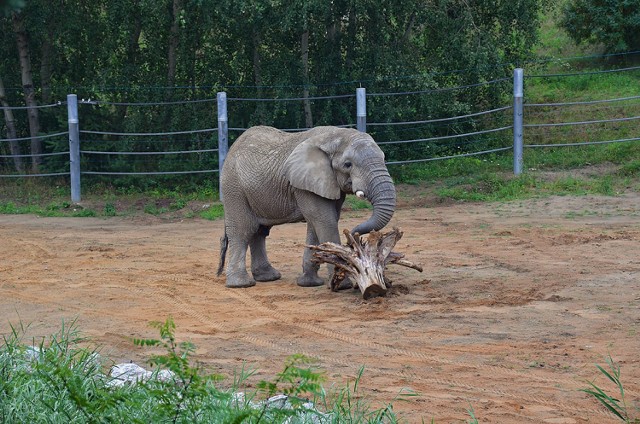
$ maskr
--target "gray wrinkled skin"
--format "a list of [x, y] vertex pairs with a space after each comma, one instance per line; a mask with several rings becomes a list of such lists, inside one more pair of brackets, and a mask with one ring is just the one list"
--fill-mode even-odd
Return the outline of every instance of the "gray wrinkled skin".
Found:
[[[307, 244], [312, 245], [328, 242], [340, 243], [338, 224], [341, 208], [346, 195], [358, 192], [373, 204], [373, 211], [370, 218], [352, 230], [361, 234], [383, 228], [390, 220], [395, 210], [396, 198], [395, 188], [384, 162], [384, 154], [369, 135], [355, 130], [332, 127], [319, 127], [300, 133], [286, 133], [270, 127], [260, 126], [247, 129], [230, 148], [222, 170], [221, 179], [225, 218], [225, 234], [222, 240], [219, 274], [223, 271], [227, 249], [229, 254], [226, 276], [226, 287], [247, 287], [255, 285], [255, 281], [271, 281], [279, 279], [281, 275], [268, 261], [265, 243], [265, 238], [273, 226], [285, 223], [307, 221]], [[311, 250], [306, 248], [303, 257], [303, 271], [297, 282], [300, 286], [317, 286], [325, 283], [318, 275], [318, 265], [311, 262]], [[251, 267], [252, 277], [248, 274], [245, 263], [247, 248], [251, 253]]]

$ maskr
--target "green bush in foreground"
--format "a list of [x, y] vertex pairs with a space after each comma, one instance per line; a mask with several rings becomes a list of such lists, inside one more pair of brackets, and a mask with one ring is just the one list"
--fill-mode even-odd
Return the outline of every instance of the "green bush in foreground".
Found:
[[[153, 378], [134, 384], [113, 385], [116, 379], [105, 375], [106, 364], [95, 349], [85, 347], [88, 340], [80, 336], [74, 323], [62, 326], [61, 330], [35, 346], [27, 346], [22, 341], [24, 327], [12, 327], [12, 332], [3, 338], [3, 343], [0, 347], [0, 423], [40, 422], [55, 423], [91, 423], [114, 422], [139, 423], [283, 423], [398, 423], [392, 405], [373, 410], [365, 401], [355, 398], [361, 371], [353, 386], [326, 393], [322, 386], [323, 374], [314, 367], [311, 359], [300, 355], [294, 355], [287, 359], [283, 370], [274, 380], [258, 382], [256, 391], [239, 396], [237, 391], [253, 373], [243, 369], [236, 378], [231, 389], [223, 390], [215, 386], [222, 377], [206, 373], [190, 364], [190, 357], [196, 347], [189, 343], [178, 343], [175, 338], [175, 325], [170, 317], [163, 323], [152, 323], [160, 331], [160, 339], [133, 340], [136, 345], [164, 349], [164, 353], [152, 355], [149, 363], [156, 368], [154, 376], [158, 376], [160, 369], [171, 371], [172, 378]], [[288, 395], [287, 404], [263, 401], [275, 394]]]

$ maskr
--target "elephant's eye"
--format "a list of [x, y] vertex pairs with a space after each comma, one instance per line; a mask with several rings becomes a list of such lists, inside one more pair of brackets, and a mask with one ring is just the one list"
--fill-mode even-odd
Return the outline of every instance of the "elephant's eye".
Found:
[[348, 161], [344, 163], [344, 167], [348, 169], [351, 168], [352, 164], [352, 163]]

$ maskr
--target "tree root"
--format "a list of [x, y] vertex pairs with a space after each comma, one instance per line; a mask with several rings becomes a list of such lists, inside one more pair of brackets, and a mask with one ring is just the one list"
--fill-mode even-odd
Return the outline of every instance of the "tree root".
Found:
[[330, 284], [332, 290], [337, 291], [343, 281], [348, 277], [359, 287], [364, 299], [385, 295], [388, 288], [391, 284], [385, 279], [384, 272], [387, 265], [395, 264], [411, 268], [421, 272], [423, 271], [422, 267], [404, 259], [404, 254], [391, 251], [396, 243], [401, 239], [403, 232], [394, 227], [392, 231], [384, 233], [374, 231], [368, 234], [366, 239], [357, 234], [353, 235], [346, 228], [343, 232], [346, 238], [346, 245], [340, 245], [329, 242], [314, 246], [306, 246], [313, 250], [313, 261], [317, 263], [328, 263], [335, 266], [335, 271]]

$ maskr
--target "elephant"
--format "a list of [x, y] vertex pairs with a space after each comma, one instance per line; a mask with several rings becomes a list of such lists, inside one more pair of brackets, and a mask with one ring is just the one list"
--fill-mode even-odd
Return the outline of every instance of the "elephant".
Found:
[[[396, 190], [385, 163], [384, 153], [370, 135], [353, 129], [326, 126], [316, 127], [303, 132], [289, 133], [267, 126], [257, 126], [248, 129], [233, 143], [224, 162], [220, 177], [224, 215], [224, 232], [221, 243], [218, 277], [222, 274], [228, 248], [229, 260], [226, 270], [226, 286], [232, 288], [251, 287], [258, 281], [273, 281], [281, 278], [281, 273], [272, 266], [267, 257], [266, 239], [272, 227], [280, 224], [307, 221], [306, 245], [316, 245], [326, 242], [340, 243], [338, 223], [343, 203], [347, 194], [354, 194], [371, 202], [373, 209], [371, 216], [353, 229], [352, 233], [364, 234], [382, 229], [392, 218], [396, 205]], [[297, 278], [297, 284], [304, 287], [321, 286], [325, 281], [318, 275], [319, 265], [312, 261], [312, 250], [306, 247], [303, 254], [302, 274]], [[250, 249], [252, 278], [246, 270], [246, 250]]]

